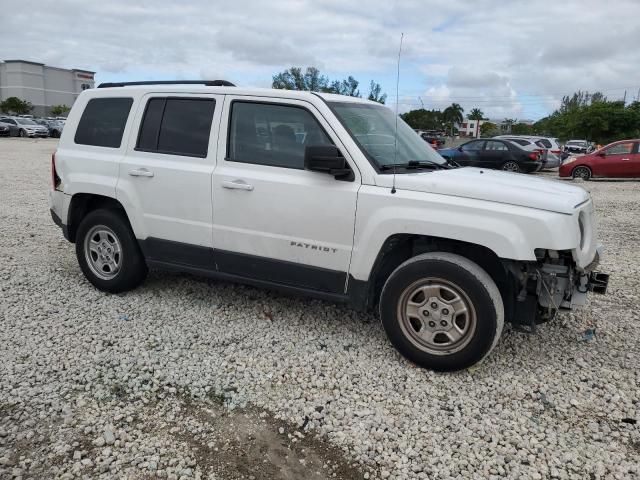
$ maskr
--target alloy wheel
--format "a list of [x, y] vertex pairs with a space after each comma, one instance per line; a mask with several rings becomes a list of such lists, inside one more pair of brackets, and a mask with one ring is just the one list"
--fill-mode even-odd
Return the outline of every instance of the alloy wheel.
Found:
[[111, 280], [117, 275], [122, 266], [122, 247], [120, 241], [114, 232], [109, 228], [103, 225], [96, 225], [89, 230], [84, 240], [84, 252], [87, 263], [92, 272], [99, 278], [106, 280]]
[[439, 355], [448, 355], [464, 348], [472, 338], [476, 328], [477, 319], [474, 307], [465, 292], [452, 282], [438, 278], [424, 278], [412, 284], [403, 291], [398, 302], [397, 315], [401, 328], [408, 339], [419, 349], [430, 354]]
[[521, 170], [520, 169], [517, 163], [513, 161], [509, 161], [504, 164], [503, 163], [502, 169], [506, 171], [518, 172]]

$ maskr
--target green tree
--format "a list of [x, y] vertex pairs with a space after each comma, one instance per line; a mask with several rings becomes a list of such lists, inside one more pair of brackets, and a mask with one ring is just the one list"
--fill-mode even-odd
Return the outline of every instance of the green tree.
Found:
[[476, 122], [476, 126], [475, 137], [478, 137], [479, 127], [480, 121], [483, 120], [484, 114], [479, 108], [473, 108], [470, 112], [468, 116], [469, 120], [475, 120]]
[[312, 91], [322, 91], [328, 88], [329, 80], [326, 76], [320, 74], [319, 70], [314, 67], [307, 67], [303, 74], [301, 67], [291, 67], [291, 68], [275, 75], [272, 78], [272, 88], [277, 89], [299, 90]]
[[480, 133], [482, 137], [489, 137], [494, 136], [499, 134], [499, 130], [498, 126], [494, 123], [488, 121], [481, 124], [480, 129]]
[[533, 133], [533, 127], [525, 123], [519, 122], [520, 123], [516, 123], [511, 126], [511, 133], [515, 135], [529, 135]]
[[371, 79], [370, 84], [368, 99], [385, 105], [387, 94], [381, 94], [381, 86], [377, 83], [372, 80]]
[[[307, 67], [304, 73], [301, 67], [292, 67], [284, 71], [274, 75], [272, 78], [272, 88], [277, 89], [299, 90], [332, 93], [356, 97], [362, 97], [361, 93], [359, 89], [359, 81], [352, 76], [349, 76], [345, 79], [332, 81], [326, 76], [321, 74], [319, 70], [315, 67]], [[368, 98], [383, 104], [386, 99], [386, 94], [381, 94], [381, 86], [371, 80], [370, 87], [370, 92]]]
[[16, 115], [22, 115], [30, 113], [33, 109], [33, 105], [29, 102], [21, 99], [17, 97], [9, 97], [0, 103], [0, 110], [5, 113]]
[[593, 93], [578, 91], [572, 95], [563, 97], [560, 107], [550, 115], [540, 120], [533, 125], [533, 131], [539, 134], [554, 136], [564, 140], [572, 138], [582, 138], [604, 144], [617, 140], [640, 137], [640, 102], [633, 102], [627, 106], [623, 101], [610, 101], [600, 92]]
[[442, 113], [444, 121], [446, 125], [450, 126], [450, 133], [453, 137], [454, 133], [454, 124], [461, 124], [464, 118], [463, 115], [464, 109], [457, 103], [452, 103], [450, 106], [446, 107]]
[[70, 111], [70, 107], [66, 105], [55, 105], [50, 108], [51, 115], [56, 116], [61, 116], [69, 112]]
[[360, 91], [358, 89], [359, 83], [356, 79], [350, 76], [348, 78], [341, 81], [337, 80], [332, 81], [330, 85], [326, 87], [321, 90], [327, 93], [333, 93], [348, 96], [357, 97], [361, 97]]
[[436, 130], [440, 129], [444, 126], [443, 113], [436, 110], [427, 110], [422, 108], [420, 109], [412, 110], [400, 115], [402, 119], [414, 129], [425, 130]]

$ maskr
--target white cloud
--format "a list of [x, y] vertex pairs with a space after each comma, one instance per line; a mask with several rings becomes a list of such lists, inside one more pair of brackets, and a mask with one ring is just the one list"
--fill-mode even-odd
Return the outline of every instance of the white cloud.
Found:
[[471, 4], [463, 0], [444, 2], [370, 0], [366, 5], [340, 0], [282, 0], [270, 3], [257, 0], [171, 2], [167, 0], [90, 2], [82, 0], [44, 0], [35, 6], [28, 2], [15, 2], [0, 16], [0, 41], [2, 58], [21, 58], [61, 66], [97, 70], [99, 78], [138, 75], [154, 78], [176, 78], [214, 73], [241, 84], [268, 85], [273, 74], [293, 65], [314, 65], [338, 78], [353, 74], [366, 86], [370, 78], [379, 79], [392, 102], [399, 35], [404, 32], [401, 98], [418, 107], [420, 98], [435, 105], [456, 101], [467, 108], [479, 107], [491, 115], [519, 116], [553, 110], [562, 96], [578, 89], [599, 90], [610, 96], [621, 96], [625, 87], [633, 87], [640, 75], [640, 30], [634, 21], [640, 17], [640, 1], [618, 0], [612, 5], [596, 0], [565, 0], [515, 1], [479, 0]]

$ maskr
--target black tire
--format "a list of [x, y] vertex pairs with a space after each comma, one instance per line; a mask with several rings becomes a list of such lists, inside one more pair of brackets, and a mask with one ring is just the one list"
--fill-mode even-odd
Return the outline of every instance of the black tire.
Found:
[[20, 129], [19, 132], [19, 136], [22, 137], [26, 137], [27, 135], [26, 136], [26, 131], [24, 129]]
[[[467, 368], [479, 362], [487, 356], [496, 345], [501, 335], [504, 324], [504, 308], [501, 295], [495, 283], [483, 269], [466, 258], [455, 254], [440, 252], [433, 252], [420, 255], [410, 259], [399, 266], [388, 278], [382, 290], [380, 301], [380, 314], [383, 326], [390, 341], [401, 354], [419, 366], [438, 371], [453, 371]], [[421, 286], [423, 281], [427, 288], [438, 288], [439, 282], [449, 285], [460, 294], [460, 298], [465, 297], [468, 315], [475, 314], [475, 319], [472, 323], [469, 315], [464, 322], [471, 322], [463, 341], [449, 350], [447, 345], [433, 347], [444, 349], [435, 353], [431, 347], [423, 345], [418, 337], [423, 328], [427, 329], [427, 323], [435, 323], [434, 331], [440, 329], [438, 325], [445, 317], [436, 317], [437, 311], [419, 321], [425, 322], [418, 331], [412, 319], [409, 323], [402, 314], [403, 300], [414, 285]], [[451, 306], [453, 312], [449, 318], [453, 320], [450, 329], [460, 318], [452, 304], [447, 304], [447, 299], [438, 298], [435, 300], [444, 302], [436, 308]], [[417, 309], [427, 309], [435, 305], [425, 295], [424, 304]], [[426, 323], [427, 319], [437, 321]], [[432, 338], [437, 339], [440, 332]], [[443, 308], [440, 312], [447, 311]]]
[[[144, 257], [127, 219], [123, 214], [115, 210], [99, 209], [88, 213], [79, 224], [76, 236], [76, 255], [80, 266], [86, 278], [97, 288], [105, 292], [117, 293], [132, 290], [141, 284], [146, 277], [148, 270]], [[90, 266], [86, 253], [87, 236], [96, 228], [105, 227], [119, 244], [120, 253], [118, 257], [119, 268], [112, 278], [102, 278], [93, 270], [95, 267]], [[90, 257], [93, 252], [89, 252]]]
[[56, 130], [53, 130], [51, 136], [54, 138], [59, 138], [60, 136], [60, 132]]
[[514, 160], [510, 160], [506, 162], [501, 166], [501, 169], [505, 171], [509, 171], [518, 173], [521, 172], [521, 169], [517, 162], [513, 161]]
[[573, 179], [580, 178], [586, 181], [587, 181], [591, 178], [592, 174], [592, 173], [589, 167], [583, 166], [578, 166], [573, 169], [572, 173], [572, 177]]

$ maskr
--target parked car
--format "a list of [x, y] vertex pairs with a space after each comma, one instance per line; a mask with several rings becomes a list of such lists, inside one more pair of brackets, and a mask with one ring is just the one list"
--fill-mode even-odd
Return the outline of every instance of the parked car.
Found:
[[[582, 187], [477, 168], [452, 168], [388, 107], [363, 99], [322, 93], [233, 87], [221, 80], [187, 84], [119, 83], [83, 91], [75, 101], [51, 164], [50, 206], [53, 220], [74, 247], [81, 270], [94, 287], [109, 292], [124, 292], [142, 284], [149, 268], [165, 268], [347, 303], [357, 309], [378, 311], [389, 339], [402, 354], [420, 366], [444, 371], [465, 368], [483, 359], [498, 342], [505, 321], [527, 329], [553, 318], [557, 309], [584, 305], [588, 291], [605, 293], [608, 277], [593, 271], [600, 257], [592, 199]], [[504, 142], [488, 140], [499, 150], [512, 150]], [[514, 146], [513, 157], [531, 154]]]
[[515, 143], [524, 149], [531, 152], [535, 152], [539, 154], [542, 165], [542, 169], [547, 168], [547, 160], [548, 150], [544, 147], [536, 143], [535, 138], [527, 138], [523, 137], [513, 136], [503, 135], [505, 136], [498, 136], [493, 138], [505, 140]]
[[445, 137], [441, 134], [435, 131], [418, 131], [419, 134], [423, 140], [424, 140], [432, 146], [432, 148], [437, 149], [442, 148], [445, 144]]
[[5, 123], [0, 120], [0, 136], [10, 136], [10, 125], [6, 123]]
[[588, 153], [590, 147], [590, 143], [585, 140], [568, 140], [564, 146], [564, 151], [570, 154], [584, 154]]
[[507, 139], [516, 142], [524, 148], [531, 151], [540, 150], [543, 156], [543, 170], [551, 169], [559, 167], [562, 162], [561, 155], [562, 152], [557, 138], [526, 135], [500, 135], [493, 138]]
[[49, 133], [48, 128], [38, 124], [30, 118], [20, 117], [0, 117], [0, 121], [10, 125], [10, 133], [12, 136], [31, 137], [48, 137]]
[[640, 178], [640, 140], [623, 140], [612, 143], [590, 154], [581, 156], [572, 157], [565, 161], [559, 170], [560, 177], [566, 177], [581, 178], [585, 180], [592, 178], [604, 177], [625, 178]]
[[468, 142], [456, 148], [443, 149], [438, 151], [441, 156], [453, 161], [462, 166], [467, 166], [498, 169], [515, 172], [532, 173], [540, 170], [543, 166], [540, 153], [536, 151], [529, 151], [517, 144], [507, 140], [497, 139], [477, 139]]
[[49, 136], [55, 138], [59, 138], [62, 131], [64, 127], [64, 122], [59, 120], [53, 120], [46, 118], [37, 118], [33, 120], [39, 124], [48, 128]]

